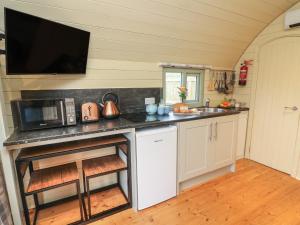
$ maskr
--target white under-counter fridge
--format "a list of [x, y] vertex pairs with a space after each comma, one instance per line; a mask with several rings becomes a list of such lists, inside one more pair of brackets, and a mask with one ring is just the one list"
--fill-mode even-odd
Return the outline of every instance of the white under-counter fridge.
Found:
[[136, 156], [137, 188], [137, 209], [141, 210], [164, 201], [176, 196], [177, 190], [177, 126], [166, 126], [164, 127], [147, 128], [136, 132]]

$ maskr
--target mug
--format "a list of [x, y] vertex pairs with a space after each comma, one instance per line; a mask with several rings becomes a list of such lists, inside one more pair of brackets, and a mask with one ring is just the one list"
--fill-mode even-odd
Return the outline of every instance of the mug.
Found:
[[156, 114], [157, 110], [157, 105], [155, 104], [150, 104], [146, 106], [146, 112], [150, 115]]

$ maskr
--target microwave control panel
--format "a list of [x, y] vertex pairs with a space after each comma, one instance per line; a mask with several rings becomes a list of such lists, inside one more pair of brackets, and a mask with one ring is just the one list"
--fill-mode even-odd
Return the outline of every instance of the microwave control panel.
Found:
[[75, 105], [74, 98], [65, 98], [65, 103], [66, 115], [67, 125], [76, 125], [76, 118]]

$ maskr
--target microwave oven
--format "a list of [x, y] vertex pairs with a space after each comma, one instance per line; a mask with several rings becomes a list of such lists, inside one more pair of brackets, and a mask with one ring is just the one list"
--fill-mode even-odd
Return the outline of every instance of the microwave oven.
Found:
[[66, 98], [62, 99], [49, 99], [27, 100], [15, 100], [11, 102], [12, 114], [15, 128], [21, 131], [27, 131], [32, 130], [49, 128], [62, 127], [76, 125], [76, 118], [75, 105], [74, 98]]

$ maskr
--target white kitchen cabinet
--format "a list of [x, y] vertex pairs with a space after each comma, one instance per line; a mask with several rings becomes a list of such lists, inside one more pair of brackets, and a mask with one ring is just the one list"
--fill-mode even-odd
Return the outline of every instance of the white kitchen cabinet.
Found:
[[206, 173], [226, 166], [234, 163], [235, 159], [237, 138], [238, 119], [238, 115], [233, 115], [229, 116], [219, 117], [209, 119], [197, 120], [179, 123], [179, 150], [178, 154], [179, 174], [178, 180], [181, 182], [188, 180]]
[[237, 151], [236, 158], [239, 159], [243, 158], [245, 157], [245, 153], [246, 137], [247, 133], [248, 115], [248, 111], [244, 111], [239, 114], [238, 125], [238, 132], [237, 137], [238, 135], [237, 142]]
[[211, 158], [211, 151], [209, 151], [211, 146], [209, 142], [212, 135], [211, 124], [209, 118], [204, 120], [197, 120], [179, 123], [179, 181], [187, 180], [188, 179], [202, 174], [208, 170], [208, 166], [209, 158]]
[[235, 160], [237, 138], [238, 120], [236, 116], [225, 116], [223, 117], [219, 117], [213, 120], [212, 121], [214, 129], [213, 128], [214, 134], [213, 141], [210, 143], [215, 146], [213, 147], [214, 151], [214, 156], [212, 164], [212, 167], [217, 169], [232, 164]]

